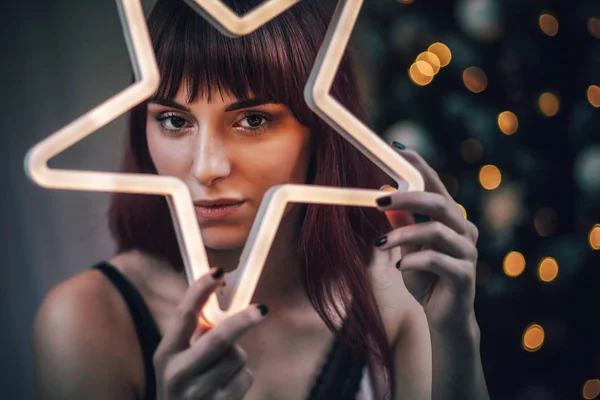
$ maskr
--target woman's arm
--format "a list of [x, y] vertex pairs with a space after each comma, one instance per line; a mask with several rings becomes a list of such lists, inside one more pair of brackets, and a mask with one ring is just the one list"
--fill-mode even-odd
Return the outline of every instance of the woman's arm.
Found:
[[433, 399], [463, 399], [484, 400], [489, 398], [481, 361], [479, 328], [473, 319], [471, 327], [461, 334], [453, 336], [439, 333], [431, 329], [431, 338], [433, 358]]
[[[407, 289], [422, 307], [430, 334], [432, 358], [432, 395], [434, 400], [484, 400], [489, 398], [481, 365], [479, 347], [479, 332], [474, 313], [475, 283], [475, 268], [478, 254], [476, 246], [479, 233], [475, 225], [466, 219], [434, 170], [414, 151], [404, 150], [402, 146], [396, 146], [406, 160], [415, 166], [422, 175], [425, 183], [425, 192], [395, 191], [377, 200], [380, 211], [385, 211], [393, 230], [375, 242], [380, 253], [387, 254], [394, 248], [402, 247], [402, 257], [396, 263], [396, 269], [400, 270]], [[428, 216], [430, 221], [415, 224], [413, 213]]]
[[32, 335], [34, 354], [34, 366], [38, 398], [42, 400], [75, 399], [107, 400], [112, 399], [137, 399], [135, 384], [136, 376], [135, 371], [140, 371], [141, 363], [135, 342], [135, 334], [120, 306], [107, 292], [106, 283], [102, 281], [102, 277], [90, 270], [55, 287], [45, 299], [39, 309], [34, 322]]
[[[390, 346], [392, 351], [395, 370], [393, 378], [395, 389], [391, 399], [406, 400], [431, 400], [432, 392], [432, 358], [430, 334], [426, 316], [422, 307], [407, 289], [400, 272], [390, 267], [400, 257], [400, 253], [396, 247], [388, 252], [375, 251], [369, 267], [369, 272], [373, 291], [387, 336], [390, 340]], [[375, 378], [377, 390], [376, 397], [381, 399], [386, 389], [384, 380]]]
[[394, 399], [413, 399], [417, 400], [426, 399], [489, 399], [484, 377], [479, 348], [479, 330], [475, 323], [469, 331], [453, 338], [446, 335], [441, 335], [429, 328], [426, 317], [423, 311], [411, 306], [407, 312], [400, 329], [398, 339], [393, 347], [396, 371], [395, 380], [396, 390], [394, 394]]
[[432, 396], [432, 350], [429, 330], [426, 317], [421, 307], [415, 300], [411, 299], [414, 304], [410, 303], [401, 324], [398, 336], [393, 346], [395, 371], [395, 391], [392, 398], [399, 400], [409, 399], [420, 400], [430, 400]]

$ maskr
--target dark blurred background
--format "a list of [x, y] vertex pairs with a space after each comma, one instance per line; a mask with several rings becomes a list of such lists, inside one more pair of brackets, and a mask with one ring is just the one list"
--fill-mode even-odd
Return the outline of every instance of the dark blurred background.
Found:
[[[449, 190], [480, 230], [476, 309], [482, 333], [482, 357], [492, 399], [600, 399], [600, 301], [600, 114], [600, 2], [596, 0], [366, 0], [352, 39], [373, 129], [388, 141], [397, 140], [420, 152], [438, 171]], [[85, 2], [59, 0], [4, 3], [0, 19], [3, 41], [0, 153], [2, 200], [0, 212], [3, 229], [0, 251], [4, 272], [0, 294], [0, 317], [4, 326], [0, 340], [0, 399], [34, 399], [30, 331], [35, 310], [50, 287], [111, 255], [114, 248], [105, 224], [109, 194], [45, 190], [31, 183], [24, 174], [23, 157], [35, 143], [129, 85], [131, 69], [115, 1]], [[53, 167], [117, 171], [126, 130], [123, 116], [51, 161]], [[144, 0], [144, 9], [149, 12], [154, 0]]]

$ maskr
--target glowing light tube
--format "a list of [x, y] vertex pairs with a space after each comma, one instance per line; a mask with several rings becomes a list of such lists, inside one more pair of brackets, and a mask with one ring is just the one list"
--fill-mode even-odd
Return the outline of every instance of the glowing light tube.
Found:
[[[159, 74], [140, 0], [116, 0], [136, 80], [133, 84], [32, 147], [25, 157], [25, 169], [29, 178], [42, 187], [56, 189], [134, 193], [167, 196], [188, 281], [193, 282], [210, 269], [199, 229], [190, 193], [183, 181], [172, 177], [141, 174], [111, 173], [92, 171], [49, 169], [49, 160], [153, 95], [159, 85]], [[406, 179], [410, 190], [423, 190], [423, 180], [417, 171], [368, 128], [328, 95], [330, 88], [363, 0], [341, 0], [305, 89], [305, 100], [316, 113], [393, 178], [397, 180]], [[243, 251], [236, 274], [241, 277], [235, 284], [233, 298], [227, 310], [221, 309], [214, 293], [201, 313], [204, 319], [213, 324], [246, 307], [250, 302], [285, 207], [288, 202], [331, 204], [354, 206], [375, 206], [375, 199], [381, 195], [381, 191], [323, 187], [308, 185], [285, 185], [273, 187], [266, 193]], [[235, 37], [250, 33], [289, 8], [300, 0], [269, 0], [240, 17], [218, 0], [184, 0], [225, 35]]]

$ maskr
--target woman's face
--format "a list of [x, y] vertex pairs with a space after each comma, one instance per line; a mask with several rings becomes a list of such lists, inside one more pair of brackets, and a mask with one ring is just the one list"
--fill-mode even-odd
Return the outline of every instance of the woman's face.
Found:
[[[254, 101], [239, 103], [237, 99], [213, 90], [210, 104], [204, 99], [197, 99], [194, 103], [186, 104], [187, 93], [183, 88], [172, 101], [154, 98], [148, 105], [147, 118], [147, 140], [151, 157], [159, 174], [177, 177], [184, 181], [190, 190], [204, 243], [209, 248], [222, 250], [242, 247], [245, 243], [264, 194], [271, 186], [286, 183], [305, 183], [310, 153], [310, 137], [308, 128], [301, 125], [285, 104], [273, 104], [260, 98]], [[226, 207], [212, 205], [220, 202], [242, 204]]]

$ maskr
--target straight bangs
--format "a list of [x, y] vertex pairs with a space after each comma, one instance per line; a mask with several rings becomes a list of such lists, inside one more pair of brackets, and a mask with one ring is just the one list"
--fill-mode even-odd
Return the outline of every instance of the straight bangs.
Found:
[[[188, 104], [199, 98], [210, 102], [213, 89], [222, 95], [229, 95], [239, 100], [243, 100], [255, 97], [286, 104], [299, 122], [307, 126], [312, 122], [311, 113], [304, 101], [303, 90], [321, 43], [305, 33], [297, 20], [300, 16], [298, 4], [250, 34], [235, 38], [226, 37], [181, 0], [158, 2], [149, 19], [150, 32], [160, 72], [160, 84], [155, 96], [172, 100], [180, 89], [186, 88]], [[241, 1], [224, 1], [232, 10], [241, 15], [263, 2], [259, 0]], [[319, 15], [319, 10], [312, 13], [302, 12], [302, 17], [307, 25], [319, 31], [325, 31], [326, 27], [320, 19], [306, 20], [311, 15]], [[303, 8], [316, 8], [317, 4], [302, 4]], [[169, 23], [153, 23], [153, 16]]]

